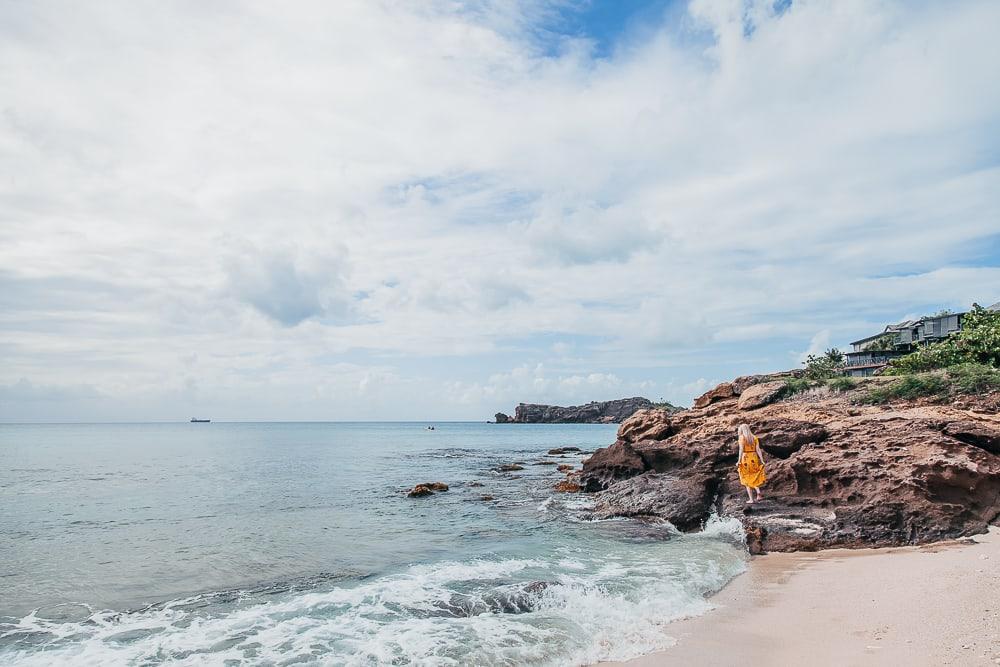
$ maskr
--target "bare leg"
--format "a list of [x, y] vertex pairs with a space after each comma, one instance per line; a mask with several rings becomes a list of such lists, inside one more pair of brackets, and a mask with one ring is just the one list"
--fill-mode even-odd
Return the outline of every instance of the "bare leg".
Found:
[[745, 487], [748, 497], [748, 504], [753, 504], [754, 502], [753, 492], [749, 486]]
[[762, 500], [762, 495], [759, 487], [755, 489], [756, 491], [756, 500], [758, 501]]

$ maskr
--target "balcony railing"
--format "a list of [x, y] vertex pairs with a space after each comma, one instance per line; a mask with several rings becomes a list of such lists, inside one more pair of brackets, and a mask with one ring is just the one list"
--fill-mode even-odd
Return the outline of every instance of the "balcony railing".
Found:
[[845, 354], [845, 368], [857, 367], [878, 366], [885, 365], [891, 360], [907, 354], [907, 352], [899, 351], [868, 351], [864, 352], [853, 352]]

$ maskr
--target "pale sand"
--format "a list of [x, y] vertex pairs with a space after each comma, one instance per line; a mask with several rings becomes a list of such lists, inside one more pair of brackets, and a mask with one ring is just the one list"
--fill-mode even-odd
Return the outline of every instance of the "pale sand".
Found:
[[668, 650], [624, 663], [604, 663], [643, 667], [667, 665], [964, 665], [1000, 665], [1000, 529], [992, 527], [989, 534], [969, 540], [918, 547], [871, 550], [834, 550], [810, 554], [774, 554], [753, 559], [746, 574], [740, 576], [711, 600], [718, 608], [705, 615], [664, 626], [664, 632], [678, 642]]

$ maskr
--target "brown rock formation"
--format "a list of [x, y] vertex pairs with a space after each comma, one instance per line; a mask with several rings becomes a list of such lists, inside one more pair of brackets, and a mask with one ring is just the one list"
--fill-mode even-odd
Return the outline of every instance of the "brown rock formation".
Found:
[[[1000, 420], [995, 411], [1000, 392], [966, 397], [938, 405], [926, 399], [883, 406], [863, 406], [852, 403], [852, 394], [803, 395], [765, 400], [778, 382], [774, 377], [753, 376], [717, 387], [700, 399], [701, 407], [670, 415], [645, 410], [621, 425], [617, 443], [596, 452], [584, 465], [580, 483], [585, 491], [599, 491], [594, 503], [596, 516], [652, 516], [665, 518], [682, 530], [695, 530], [713, 513], [740, 518], [746, 529], [752, 552], [912, 544], [979, 533], [1000, 516]], [[761, 439], [768, 477], [762, 502], [748, 506], [736, 472], [736, 426], [749, 422]], [[752, 411], [741, 410], [741, 400], [747, 393], [754, 397]]]
[[703, 408], [715, 401], [730, 398], [736, 395], [732, 383], [725, 382], [718, 385], [701, 396], [695, 399], [693, 405], [694, 408]]
[[575, 493], [581, 491], [581, 487], [577, 482], [570, 480], [565, 480], [556, 484], [554, 488], [556, 491], [561, 492]]
[[652, 439], [663, 439], [671, 434], [671, 423], [670, 416], [672, 412], [659, 409], [645, 409], [639, 411], [623, 422], [618, 431], [618, 438], [626, 442], [631, 443]]
[[448, 491], [450, 487], [446, 484], [441, 482], [425, 482], [414, 486], [408, 493], [408, 497], [421, 497], [431, 495], [435, 492]]
[[645, 398], [635, 397], [599, 402], [593, 402], [583, 405], [566, 407], [549, 405], [520, 403], [517, 407], [512, 421], [518, 423], [620, 423], [641, 409], [652, 407], [652, 402]]
[[774, 402], [783, 394], [788, 390], [784, 381], [774, 381], [751, 385], [739, 394], [738, 407], [741, 410], [753, 410]]
[[623, 441], [619, 441], [607, 448], [597, 450], [584, 464], [581, 485], [588, 491], [597, 491], [608, 488], [614, 482], [636, 476], [646, 471], [647, 467], [643, 459], [633, 447]]

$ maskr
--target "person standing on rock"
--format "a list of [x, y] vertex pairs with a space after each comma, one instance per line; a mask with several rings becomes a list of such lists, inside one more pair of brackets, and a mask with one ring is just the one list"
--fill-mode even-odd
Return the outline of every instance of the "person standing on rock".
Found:
[[[759, 487], [763, 485], [766, 480], [766, 476], [764, 468], [764, 463], [758, 439], [752, 432], [749, 425], [741, 424], [738, 428], [738, 442], [739, 454], [737, 466], [740, 482], [746, 489], [748, 496], [748, 505], [762, 499]], [[753, 492], [756, 491], [756, 500]]]

